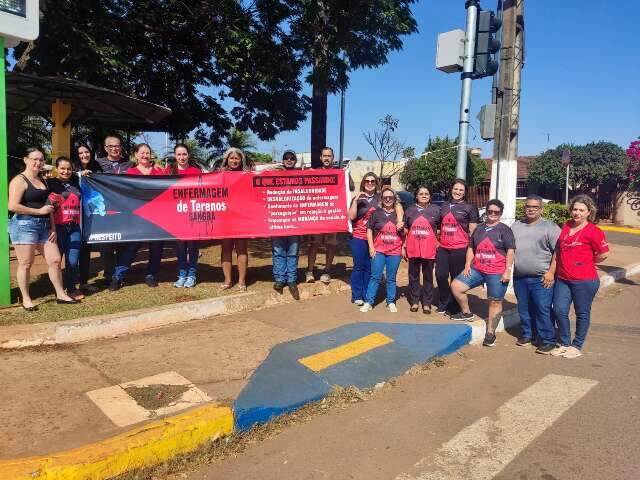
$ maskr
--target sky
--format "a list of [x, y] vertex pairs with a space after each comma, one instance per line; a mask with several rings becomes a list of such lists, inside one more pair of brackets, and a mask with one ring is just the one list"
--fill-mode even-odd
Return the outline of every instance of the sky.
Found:
[[[534, 155], [564, 142], [579, 144], [602, 140], [613, 142], [625, 148], [640, 135], [640, 39], [637, 22], [640, 0], [525, 0], [525, 66], [522, 72], [521, 122], [519, 144], [519, 155]], [[363, 132], [377, 128], [377, 120], [389, 114], [399, 120], [398, 139], [422, 152], [429, 136], [457, 136], [461, 81], [459, 73], [447, 74], [434, 69], [437, 33], [465, 27], [466, 13], [463, 0], [421, 0], [413, 9], [420, 33], [404, 38], [404, 50], [390, 54], [388, 64], [378, 68], [352, 72], [346, 96], [345, 123], [345, 158], [376, 158], [363, 137]], [[491, 78], [473, 81], [471, 116], [473, 120], [469, 136], [469, 145], [482, 147], [482, 157], [491, 157], [492, 143], [481, 140], [476, 115], [483, 104], [490, 102]], [[299, 152], [310, 150], [310, 118], [297, 131], [281, 133], [274, 141], [258, 143], [258, 150], [269, 153], [291, 148]], [[338, 151], [340, 104], [339, 96], [329, 96], [327, 143]], [[495, 9], [497, 0], [481, 0], [483, 9]]]

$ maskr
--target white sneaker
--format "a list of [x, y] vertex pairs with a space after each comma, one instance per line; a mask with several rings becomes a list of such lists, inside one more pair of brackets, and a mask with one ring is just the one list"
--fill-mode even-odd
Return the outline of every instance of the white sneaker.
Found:
[[389, 303], [388, 306], [389, 311], [392, 313], [397, 313], [398, 311], [396, 306], [395, 303]]
[[359, 311], [363, 313], [365, 313], [371, 311], [373, 307], [369, 304], [368, 303], [364, 303], [360, 308]]
[[565, 358], [570, 359], [574, 359], [579, 357], [583, 355], [582, 354], [581, 351], [577, 348], [573, 346], [571, 346], [567, 348], [562, 356]]
[[320, 281], [325, 284], [329, 284], [331, 281], [331, 277], [329, 273], [325, 272], [320, 276]]
[[354, 303], [356, 306], [360, 306], [364, 305], [364, 301], [362, 300], [355, 300]]
[[315, 278], [313, 272], [307, 271], [305, 277], [305, 282], [308, 283], [313, 283], [315, 282]]
[[568, 347], [564, 346], [557, 346], [555, 349], [550, 352], [550, 355], [555, 356], [563, 356], [567, 350]]

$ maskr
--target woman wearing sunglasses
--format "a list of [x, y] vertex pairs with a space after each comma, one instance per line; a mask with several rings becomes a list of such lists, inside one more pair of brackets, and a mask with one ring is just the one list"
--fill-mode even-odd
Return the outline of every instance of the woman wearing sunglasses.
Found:
[[477, 227], [471, 237], [470, 244], [467, 250], [466, 261], [463, 272], [455, 278], [451, 285], [452, 292], [461, 307], [461, 312], [450, 317], [455, 320], [472, 321], [474, 316], [470, 311], [468, 300], [467, 291], [484, 283], [486, 285], [489, 304], [486, 333], [483, 343], [484, 346], [491, 347], [495, 345], [495, 330], [502, 311], [502, 303], [510, 280], [512, 268], [515, 256], [515, 239], [511, 228], [499, 221], [505, 207], [500, 200], [492, 199], [486, 204], [486, 211], [487, 217], [484, 223]]
[[369, 252], [371, 259], [371, 276], [369, 280], [365, 296], [365, 302], [359, 310], [364, 313], [372, 309], [383, 273], [386, 269], [387, 303], [390, 312], [397, 313], [397, 308], [395, 304], [396, 290], [396, 277], [402, 256], [403, 234], [404, 230], [396, 212], [397, 198], [395, 192], [387, 186], [382, 189], [381, 196], [381, 202], [382, 206], [376, 209], [371, 216], [367, 225], [367, 236]]
[[[431, 308], [433, 297], [433, 272], [438, 244], [435, 233], [438, 225], [440, 214], [440, 207], [430, 203], [431, 199], [430, 189], [425, 186], [419, 186], [415, 192], [415, 204], [408, 208], [404, 217], [406, 237], [406, 242], [403, 248], [403, 258], [408, 259], [409, 265], [408, 271], [409, 281], [407, 296], [411, 312], [417, 312], [419, 308], [419, 303], [422, 302], [422, 310], [424, 314], [431, 314]], [[421, 271], [423, 279], [422, 286], [420, 280]]]

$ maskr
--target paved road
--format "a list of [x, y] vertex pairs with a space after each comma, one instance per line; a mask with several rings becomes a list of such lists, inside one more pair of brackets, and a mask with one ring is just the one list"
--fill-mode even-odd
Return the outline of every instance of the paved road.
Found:
[[621, 245], [631, 246], [636, 247], [640, 247], [640, 234], [636, 233], [626, 233], [622, 232], [606, 231], [605, 233], [607, 238], [610, 243]]
[[494, 349], [469, 346], [449, 359], [444, 367], [433, 368], [425, 374], [400, 378], [395, 387], [380, 390], [370, 400], [315, 418], [309, 423], [289, 427], [276, 437], [251, 446], [243, 454], [187, 475], [190, 480], [209, 479], [392, 479], [396, 480], [423, 479], [458, 480], [467, 479], [540, 480], [638, 479], [640, 470], [640, 316], [640, 276], [613, 287], [600, 295], [594, 308], [593, 322], [583, 357], [575, 360], [536, 355], [533, 350], [514, 345], [515, 338], [507, 334], [500, 335]]

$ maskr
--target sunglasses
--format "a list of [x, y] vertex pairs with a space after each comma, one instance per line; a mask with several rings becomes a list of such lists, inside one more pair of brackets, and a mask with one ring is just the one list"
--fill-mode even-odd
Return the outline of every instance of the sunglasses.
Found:
[[374, 184], [377, 182], [374, 180], [364, 180], [364, 183], [367, 184]]
[[494, 215], [500, 215], [501, 213], [501, 211], [499, 210], [490, 209], [486, 211], [488, 212], [486, 213]]
[[382, 199], [385, 200], [393, 200], [396, 198], [393, 196], [383, 196]]

